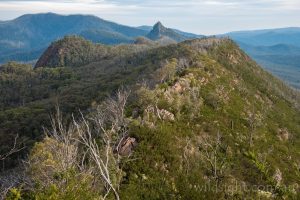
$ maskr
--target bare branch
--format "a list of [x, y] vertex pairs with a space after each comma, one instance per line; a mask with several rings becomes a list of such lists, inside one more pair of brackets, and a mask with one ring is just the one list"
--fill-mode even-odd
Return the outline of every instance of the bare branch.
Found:
[[222, 179], [223, 175], [223, 171], [226, 166], [226, 156], [221, 154], [223, 153], [221, 152], [226, 152], [221, 141], [221, 137], [219, 133], [218, 133], [215, 139], [209, 139], [205, 137], [202, 137], [200, 145], [200, 150], [202, 159], [206, 162], [205, 168], [211, 173], [212, 178], [216, 181], [216, 185], [218, 185], [218, 182]]
[[7, 153], [3, 155], [0, 155], [0, 161], [3, 160], [4, 160], [13, 154], [18, 152], [24, 149], [25, 147], [26, 146], [20, 147], [22, 148], [18, 147], [17, 141], [19, 137], [19, 135], [17, 134], [14, 139], [14, 143], [12, 148]]
[[78, 121], [74, 117], [72, 122], [67, 128], [63, 123], [62, 116], [58, 107], [55, 116], [51, 118], [52, 129], [44, 132], [49, 136], [45, 140], [43, 151], [49, 151], [54, 162], [43, 162], [42, 168], [40, 160], [44, 157], [39, 154], [30, 157], [29, 162], [34, 162], [32, 176], [37, 177], [37, 180], [43, 183], [45, 187], [54, 182], [63, 186], [68, 181], [54, 180], [52, 175], [61, 172], [66, 172], [70, 169], [78, 170], [78, 173], [87, 174], [91, 177], [94, 177], [92, 187], [101, 187], [96, 190], [101, 192], [104, 199], [109, 197], [110, 193], [114, 195], [115, 199], [120, 200], [118, 192], [122, 176], [121, 161], [123, 154], [121, 154], [124, 143], [128, 138], [133, 139], [128, 137], [128, 123], [125, 117], [125, 108], [129, 94], [129, 92], [122, 90], [118, 90], [115, 97], [111, 97], [98, 107], [96, 112], [91, 117], [87, 118], [80, 112], [81, 117]]

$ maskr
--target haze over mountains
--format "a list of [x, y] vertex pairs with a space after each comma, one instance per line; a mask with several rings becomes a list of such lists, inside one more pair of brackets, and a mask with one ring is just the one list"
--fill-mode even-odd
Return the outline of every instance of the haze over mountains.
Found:
[[188, 37], [177, 33], [171, 29], [164, 28], [159, 22], [156, 27], [155, 25], [151, 34], [146, 30], [122, 25], [93, 16], [81, 15], [74, 15], [64, 16], [51, 13], [44, 14], [34, 14], [24, 15], [14, 20], [3, 22], [0, 23], [0, 64], [10, 60], [25, 61], [29, 61], [37, 59], [50, 43], [67, 35], [79, 35], [87, 39], [97, 43], [110, 44], [133, 43], [137, 37], [146, 36], [154, 40], [162, 39], [163, 35], [165, 40], [175, 41], [176, 42], [188, 39]]
[[293, 27], [291, 28], [269, 29], [265, 30], [233, 32], [225, 34], [236, 41], [240, 46], [246, 52], [261, 65], [296, 88], [300, 88], [300, 32], [300, 28]]
[[[167, 44], [179, 42], [189, 39], [205, 37], [204, 36], [164, 27], [162, 23], [158, 22], [153, 26], [147, 26], [131, 27], [122, 25], [93, 16], [81, 15], [73, 15], [65, 16], [52, 13], [40, 14], [24, 15], [14, 20], [0, 22], [0, 63], [4, 63], [11, 60], [26, 62], [35, 62], [50, 43], [67, 35], [79, 35], [95, 43], [99, 43], [111, 45], [134, 43], [138, 37], [144, 37], [153, 40], [162, 44]], [[300, 65], [299, 59], [300, 55], [299, 51], [300, 45], [300, 28], [284, 28], [278, 29], [233, 32], [217, 36], [228, 36], [238, 43], [243, 50], [245, 51], [261, 65], [296, 88], [300, 88]]]
[[146, 31], [132, 27], [125, 26], [104, 20], [94, 16], [73, 15], [65, 16], [50, 13], [46, 13], [48, 14], [24, 15], [14, 20], [0, 23], [0, 28], [0, 62], [4, 62], [8, 60], [18, 60], [29, 61], [38, 58], [46, 47], [52, 42], [66, 35], [75, 34], [86, 36], [87, 38], [96, 42], [101, 42], [106, 44], [127, 43], [131, 41], [133, 37], [147, 34]]

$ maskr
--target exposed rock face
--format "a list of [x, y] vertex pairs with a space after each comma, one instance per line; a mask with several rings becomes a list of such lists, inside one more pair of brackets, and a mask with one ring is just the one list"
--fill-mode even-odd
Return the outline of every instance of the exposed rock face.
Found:
[[175, 32], [174, 30], [164, 27], [161, 22], [157, 22], [153, 27], [153, 28], [149, 34], [146, 37], [152, 40], [158, 40], [162, 38], [168, 38], [177, 42], [180, 42], [185, 40], [189, 38], [187, 38]]
[[289, 139], [290, 135], [290, 134], [286, 128], [282, 128], [284, 129], [279, 129], [278, 131], [278, 135], [277, 135], [280, 140], [283, 141], [287, 141]]
[[182, 85], [181, 87], [180, 83], [176, 82], [178, 83], [175, 83], [174, 87], [173, 85], [173, 89], [177, 92], [180, 93], [183, 91]]
[[88, 62], [97, 60], [100, 57], [99, 54], [101, 51], [99, 50], [100, 45], [97, 46], [86, 40], [80, 37], [76, 36], [67, 36], [60, 40], [52, 43], [36, 63], [35, 68], [44, 67], [55, 67], [76, 66], [88, 63]]
[[158, 108], [158, 111], [157, 111], [162, 120], [169, 121], [175, 121], [175, 117], [174, 114], [164, 109], [160, 110]]
[[144, 118], [146, 118], [146, 121], [150, 121], [151, 117], [151, 115], [155, 115], [153, 116], [157, 117], [162, 120], [169, 121], [175, 121], [175, 117], [174, 114], [164, 109], [160, 109], [151, 105], [149, 106], [145, 109], [145, 114], [146, 114]]
[[135, 147], [137, 146], [137, 142], [135, 138], [131, 137], [126, 137], [124, 138], [120, 141], [119, 146], [116, 150], [119, 155], [124, 156], [129, 156], [132, 152], [134, 148]]
[[195, 50], [202, 53], [207, 53], [207, 52], [211, 47], [216, 46], [222, 43], [222, 41], [229, 40], [229, 39], [210, 38], [209, 38], [203, 38], [205, 39], [188, 40], [184, 42], [184, 43], [188, 45]]
[[194, 78], [193, 74], [189, 73], [189, 74], [184, 77], [185, 78], [181, 78], [172, 86], [172, 90], [170, 92], [180, 93], [184, 93], [183, 92], [191, 90], [192, 86], [191, 87], [191, 83]]
[[156, 111], [154, 106], [150, 105], [144, 110], [144, 117], [143, 117], [145, 121], [151, 121], [152, 115], [156, 116]]
[[58, 57], [61, 55], [61, 51], [57, 45], [51, 44], [48, 48], [41, 57], [40, 57], [35, 66], [37, 68], [41, 67], [48, 66], [51, 64], [54, 64], [55, 66], [59, 66], [59, 62], [58, 60], [55, 62], [49, 62], [50, 58], [51, 60], [53, 56]]

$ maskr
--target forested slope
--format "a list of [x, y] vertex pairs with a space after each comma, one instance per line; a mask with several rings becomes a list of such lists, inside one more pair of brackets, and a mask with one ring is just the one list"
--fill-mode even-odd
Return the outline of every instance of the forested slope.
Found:
[[[1, 96], [0, 127], [1, 142], [18, 134], [29, 148], [38, 138], [40, 142], [35, 145], [28, 158], [32, 159], [29, 176], [33, 183], [41, 183], [32, 188], [30, 194], [26, 192], [29, 186], [21, 185], [16, 192], [24, 196], [44, 198], [65, 199], [73, 197], [89, 199], [100, 198], [107, 194], [107, 198], [136, 199], [197, 199], [292, 198], [299, 198], [300, 127], [299, 94], [262, 69], [231, 40], [211, 38], [191, 40], [176, 44], [161, 46], [154, 44], [127, 45], [112, 47], [92, 44], [77, 37], [68, 37], [63, 40], [53, 43], [44, 54], [34, 69], [24, 65], [9, 63], [0, 68], [1, 91], [6, 95]], [[98, 168], [92, 153], [86, 155], [91, 159], [81, 163], [86, 169], [72, 163], [63, 168], [58, 166], [65, 161], [54, 155], [66, 147], [79, 149], [75, 160], [85, 155], [83, 149], [92, 147], [74, 143], [67, 143], [50, 135], [44, 139], [42, 125], [50, 128], [49, 115], [57, 104], [64, 116], [62, 120], [66, 127], [70, 127], [67, 132], [85, 144], [84, 139], [90, 130], [98, 143], [100, 155], [106, 157], [101, 152], [111, 152], [107, 172], [111, 180], [99, 175]], [[135, 142], [129, 154], [124, 154], [113, 146], [107, 146], [108, 137], [112, 144], [122, 143], [124, 134], [131, 140]], [[109, 96], [122, 86], [127, 91], [125, 97], [120, 94], [103, 102]], [[38, 176], [40, 170], [49, 170], [46, 180]], [[102, 111], [107, 114], [116, 108], [121, 115], [103, 115]], [[83, 180], [79, 186], [74, 187], [78, 180]], [[97, 132], [97, 125], [104, 129]], [[51, 162], [51, 171], [47, 166]], [[56, 151], [50, 149], [55, 145]], [[95, 176], [94, 183], [90, 178]], [[104, 120], [103, 116], [110, 116]]]

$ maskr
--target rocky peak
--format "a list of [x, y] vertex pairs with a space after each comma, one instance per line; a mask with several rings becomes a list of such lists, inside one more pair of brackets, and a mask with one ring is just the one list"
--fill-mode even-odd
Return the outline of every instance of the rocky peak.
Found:
[[159, 20], [153, 27], [153, 28], [150, 33], [145, 37], [147, 37], [152, 40], [159, 40], [163, 38], [168, 38], [177, 42], [178, 42], [182, 41], [186, 39], [185, 37], [177, 33], [173, 30], [169, 28], [166, 28]]
[[165, 28], [162, 23], [159, 21], [154, 25], [152, 30], [158, 32], [162, 32], [166, 30], [166, 26]]

